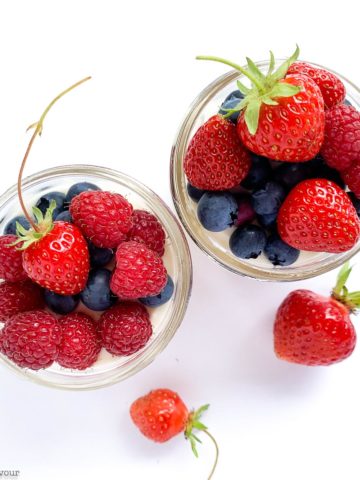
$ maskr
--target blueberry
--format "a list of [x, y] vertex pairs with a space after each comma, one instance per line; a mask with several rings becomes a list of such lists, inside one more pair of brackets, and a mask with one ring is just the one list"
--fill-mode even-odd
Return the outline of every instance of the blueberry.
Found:
[[27, 219], [23, 216], [17, 216], [10, 220], [5, 227], [4, 232], [5, 236], [7, 234], [16, 235], [16, 224], [17, 222], [21, 225], [27, 230], [31, 227]]
[[70, 213], [67, 209], [66, 211], [60, 212], [55, 219], [57, 221], [62, 221], [70, 223], [72, 223], [72, 218]]
[[[239, 90], [235, 90], [228, 95], [223, 102], [218, 113], [222, 115], [226, 115], [228, 112], [227, 110], [235, 108], [240, 102], [244, 97], [244, 96]], [[238, 119], [239, 113], [239, 111], [237, 111], [233, 113], [228, 117], [227, 117], [229, 120], [236, 124]]]
[[253, 192], [252, 197], [252, 204], [255, 211], [258, 215], [276, 214], [285, 198], [286, 194], [284, 187], [280, 184], [273, 181], [268, 181], [262, 188], [257, 190]]
[[356, 197], [354, 193], [352, 192], [348, 192], [349, 197], [353, 204], [358, 216], [360, 217], [360, 199]]
[[295, 163], [284, 163], [275, 170], [273, 176], [274, 180], [282, 184], [286, 188], [290, 190], [296, 185], [309, 177], [309, 167], [307, 166], [307, 162]]
[[205, 192], [206, 191], [197, 188], [188, 183], [187, 186], [187, 191], [189, 196], [196, 202], [198, 202], [202, 196]]
[[243, 187], [250, 190], [258, 188], [262, 186], [270, 177], [272, 170], [269, 162], [267, 158], [263, 157], [253, 154], [251, 154], [252, 161], [250, 170], [246, 177], [241, 183]]
[[268, 239], [264, 251], [265, 254], [272, 264], [276, 266], [287, 266], [292, 264], [298, 259], [300, 252], [299, 250], [294, 248], [282, 241], [282, 239], [276, 234], [272, 234]]
[[102, 311], [107, 309], [112, 306], [116, 299], [112, 294], [110, 288], [111, 271], [103, 268], [94, 270], [90, 271], [86, 287], [80, 294], [80, 298], [84, 305], [90, 309], [96, 311]]
[[156, 307], [164, 304], [169, 301], [173, 294], [174, 288], [174, 284], [172, 278], [168, 275], [167, 279], [167, 283], [163, 290], [158, 295], [150, 297], [140, 298], [140, 302], [149, 307]]
[[345, 184], [341, 177], [340, 173], [336, 170], [328, 166], [323, 159], [319, 155], [314, 159], [307, 163], [310, 169], [310, 174], [309, 178], [321, 178], [329, 180], [337, 184], [340, 188], [345, 189]]
[[256, 225], [247, 225], [236, 229], [231, 236], [229, 244], [232, 252], [235, 256], [246, 259], [256, 258], [260, 255], [266, 244], [266, 235], [262, 228]]
[[56, 313], [62, 314], [66, 314], [72, 312], [77, 306], [79, 302], [79, 295], [73, 296], [63, 296], [53, 292], [49, 290], [44, 290], [44, 299], [46, 304], [50, 309]]
[[269, 230], [272, 230], [276, 228], [277, 222], [277, 213], [273, 214], [258, 215], [257, 218], [258, 221], [261, 226]]
[[219, 232], [224, 230], [235, 223], [234, 222], [237, 217], [237, 202], [234, 196], [226, 192], [206, 192], [201, 198], [198, 204], [197, 212], [199, 220], [205, 229], [215, 232]]
[[40, 197], [36, 204], [36, 206], [44, 215], [48, 209], [52, 200], [55, 200], [56, 204], [56, 207], [53, 213], [53, 219], [55, 219], [65, 208], [64, 204], [65, 200], [65, 195], [60, 192], [50, 192]]
[[97, 185], [87, 182], [82, 182], [74, 184], [70, 187], [66, 195], [65, 202], [70, 205], [71, 200], [76, 196], [85, 191], [94, 191], [101, 190]]
[[238, 199], [238, 212], [237, 217], [235, 221], [235, 226], [240, 226], [244, 224], [249, 223], [253, 220], [254, 220], [256, 215], [251, 203], [251, 198], [248, 196], [240, 196]]
[[112, 249], [108, 248], [101, 248], [97, 247], [90, 242], [88, 242], [88, 246], [89, 250], [90, 260], [92, 267], [103, 267], [107, 265], [112, 259], [114, 254]]

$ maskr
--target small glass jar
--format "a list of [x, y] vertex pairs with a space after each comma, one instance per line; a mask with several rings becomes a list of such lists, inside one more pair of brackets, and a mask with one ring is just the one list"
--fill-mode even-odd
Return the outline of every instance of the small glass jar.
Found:
[[[65, 193], [72, 184], [82, 181], [94, 183], [104, 190], [120, 193], [130, 201], [136, 209], [144, 209], [154, 214], [162, 224], [166, 233], [166, 247], [163, 259], [169, 274], [173, 279], [175, 288], [172, 298], [165, 304], [156, 308], [149, 308], [150, 317], [153, 327], [153, 334], [146, 346], [138, 352], [130, 356], [117, 357], [110, 355], [103, 347], [98, 361], [91, 367], [83, 371], [64, 368], [55, 363], [49, 368], [36, 371], [18, 367], [4, 356], [0, 354], [0, 361], [14, 371], [26, 378], [47, 386], [76, 390], [92, 389], [113, 384], [133, 375], [148, 365], [169, 343], [181, 323], [188, 305], [192, 284], [192, 262], [187, 242], [180, 225], [165, 203], [155, 193], [138, 181], [122, 173], [104, 167], [81, 165], [69, 165], [42, 171], [25, 179], [23, 183], [23, 191], [26, 205], [30, 208], [40, 196], [51, 191], [61, 191]], [[2, 233], [7, 222], [15, 216], [21, 214], [16, 188], [14, 185], [0, 197], [0, 232]]]
[[[202, 227], [197, 217], [197, 205], [188, 195], [186, 186], [187, 182], [183, 167], [183, 163], [189, 143], [200, 126], [218, 112], [220, 106], [228, 94], [237, 89], [236, 80], [245, 78], [240, 72], [232, 70], [214, 81], [201, 92], [191, 105], [181, 125], [172, 148], [171, 156], [170, 177], [173, 201], [180, 220], [188, 233], [200, 249], [222, 266], [235, 273], [261, 280], [278, 281], [296, 281], [313, 277], [329, 271], [341, 265], [357, 253], [360, 249], [360, 241], [348, 252], [337, 254], [333, 254], [318, 252], [301, 252], [299, 258], [292, 266], [274, 266], [267, 260], [263, 254], [253, 260], [240, 259], [232, 254], [229, 247], [229, 239], [232, 229], [217, 233], [210, 232]], [[341, 79], [345, 86], [347, 93], [346, 97], [354, 107], [360, 110], [360, 91], [358, 87], [338, 73], [332, 72]], [[268, 61], [257, 62], [258, 67], [265, 73], [269, 65]], [[320, 65], [311, 64], [316, 67], [329, 69]], [[283, 60], [278, 58], [276, 65], [280, 64]]]

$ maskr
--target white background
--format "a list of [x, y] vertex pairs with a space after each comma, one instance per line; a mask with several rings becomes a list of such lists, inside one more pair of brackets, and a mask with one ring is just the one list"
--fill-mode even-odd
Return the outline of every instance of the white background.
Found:
[[[312, 480], [359, 479], [360, 348], [346, 361], [330, 368], [308, 368], [285, 363], [275, 359], [272, 348], [272, 327], [275, 310], [286, 294], [300, 285], [326, 294], [334, 281], [335, 273], [297, 284], [268, 284], [238, 277], [220, 268], [191, 244], [194, 266], [194, 292], [184, 322], [168, 348], [147, 369], [122, 384], [92, 392], [62, 392], [41, 387], [19, 379], [3, 367], [0, 371], [0, 469], [19, 469], [23, 480], [112, 478], [129, 480], [147, 478], [162, 480], [205, 479], [213, 458], [213, 448], [206, 438], [199, 448], [200, 460], [196, 460], [181, 436], [165, 445], [153, 444], [141, 436], [129, 421], [128, 409], [133, 399], [153, 388], [164, 386], [177, 390], [191, 408], [207, 402], [212, 405], [204, 420], [218, 440], [221, 451], [216, 480]], [[297, 41], [303, 58], [328, 65], [358, 83], [358, 15], [351, 13], [356, 2], [344, 0], [336, 5], [304, 0], [300, 3], [285, 1], [142, 1], [10, 1], [0, 3], [0, 165], [0, 192], [14, 183], [26, 142], [25, 127], [37, 119], [47, 102], [63, 88], [89, 74], [94, 79], [62, 100], [47, 118], [44, 133], [33, 148], [26, 174], [61, 164], [86, 163], [108, 166], [135, 176], [157, 191], [171, 206], [168, 173], [170, 147], [179, 124], [190, 102], [204, 86], [227, 69], [221, 65], [194, 61], [195, 54], [221, 55], [242, 63], [246, 55], [258, 60], [267, 57], [270, 47], [280, 57], [292, 52]], [[360, 279], [360, 266], [352, 279], [353, 288]]]

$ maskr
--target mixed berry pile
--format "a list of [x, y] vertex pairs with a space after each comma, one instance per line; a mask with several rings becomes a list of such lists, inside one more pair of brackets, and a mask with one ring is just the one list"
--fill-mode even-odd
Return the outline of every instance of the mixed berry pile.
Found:
[[159, 221], [151, 212], [135, 209], [121, 194], [102, 191], [94, 184], [83, 182], [72, 186], [66, 194], [59, 192], [50, 192], [40, 197], [33, 209], [34, 218], [16, 217], [5, 226], [4, 235], [0, 236], [0, 297], [0, 323], [4, 324], [0, 332], [0, 351], [19, 366], [36, 370], [48, 367], [54, 362], [66, 368], [82, 370], [92, 366], [98, 358], [102, 347], [113, 355], [124, 356], [131, 355], [145, 346], [152, 335], [151, 311], [147, 307], [157, 307], [168, 301], [173, 294], [174, 284], [167, 272], [162, 259], [165, 249], [165, 232]]

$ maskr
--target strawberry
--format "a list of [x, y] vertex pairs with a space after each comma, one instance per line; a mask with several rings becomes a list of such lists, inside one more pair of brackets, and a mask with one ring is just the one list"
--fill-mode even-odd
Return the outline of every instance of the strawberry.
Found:
[[342, 171], [350, 168], [353, 162], [360, 161], [360, 113], [352, 106], [342, 104], [330, 109], [326, 111], [325, 120], [325, 135], [323, 144], [321, 150], [321, 154], [330, 167]]
[[132, 219], [133, 207], [121, 194], [102, 191], [86, 191], [74, 197], [70, 205], [70, 213], [74, 222], [82, 231], [85, 236], [96, 246], [102, 248], [116, 248], [122, 241], [126, 240], [126, 235], [132, 226]]
[[167, 282], [167, 273], [162, 260], [159, 256], [145, 245], [132, 241], [120, 243], [116, 253], [116, 267], [111, 278], [110, 287], [113, 293], [123, 299], [135, 299], [143, 297], [158, 295], [163, 289]]
[[184, 160], [184, 171], [191, 185], [199, 189], [210, 190], [225, 190], [237, 186], [246, 176], [250, 169], [250, 156], [241, 143], [237, 135], [235, 125], [230, 121], [225, 119], [220, 115], [216, 115], [212, 117], [199, 128], [190, 142]]
[[19, 313], [32, 310], [38, 309], [44, 306], [43, 292], [40, 287], [29, 280], [26, 280], [21, 282], [15, 283], [4, 282], [0, 283], [0, 322], [5, 322], [10, 317]]
[[277, 219], [278, 231], [283, 241], [295, 248], [302, 250], [335, 253], [345, 252], [351, 249], [360, 238], [360, 222], [355, 209], [349, 197], [341, 188], [331, 181], [323, 179], [310, 179], [301, 182], [292, 189], [281, 206]]
[[359, 159], [354, 161], [351, 165], [350, 167], [349, 167], [341, 173], [341, 176], [344, 182], [346, 183], [350, 190], [354, 193], [357, 198], [360, 198], [360, 157], [359, 155]]
[[22, 262], [22, 253], [12, 244], [17, 241], [16, 235], [4, 235], [0, 237], [0, 279], [3, 279], [9, 282], [18, 282], [27, 279], [28, 277], [23, 267]]
[[268, 72], [265, 76], [251, 60], [247, 58], [248, 70], [230, 61], [215, 57], [197, 57], [198, 59], [217, 61], [233, 67], [249, 79], [253, 85], [249, 89], [238, 80], [237, 84], [239, 89], [244, 96], [236, 107], [228, 111], [226, 117], [240, 110], [237, 126], [237, 132], [244, 145], [254, 153], [272, 159], [293, 162], [301, 162], [311, 159], [319, 152], [324, 136], [324, 102], [320, 89], [309, 76], [299, 74], [287, 75], [289, 67], [298, 58], [299, 52], [298, 46], [293, 55], [288, 59], [274, 72], [275, 61], [272, 53]]
[[149, 248], [154, 251], [160, 256], [164, 255], [165, 243], [165, 232], [159, 220], [151, 213], [143, 210], [134, 210], [132, 217], [133, 225], [127, 235], [127, 239], [135, 241], [140, 243], [144, 243]]
[[315, 67], [304, 62], [295, 62], [288, 68], [288, 74], [298, 74], [310, 76], [320, 89], [324, 100], [325, 108], [330, 108], [344, 101], [346, 93], [344, 84], [341, 81], [336, 75], [324, 69]]
[[277, 311], [274, 329], [274, 348], [277, 356], [284, 360], [305, 365], [329, 365], [343, 360], [351, 354], [356, 344], [356, 333], [350, 318], [350, 313], [360, 306], [360, 292], [349, 293], [344, 285], [351, 271], [349, 265], [345, 264], [339, 274], [337, 284], [330, 297], [323, 296], [308, 290], [297, 290], [290, 293], [284, 300]]

